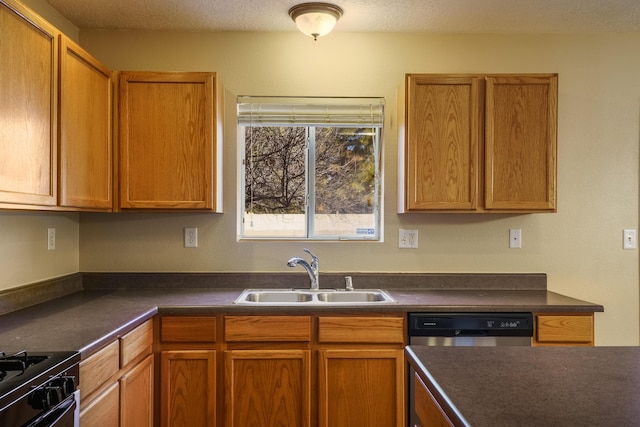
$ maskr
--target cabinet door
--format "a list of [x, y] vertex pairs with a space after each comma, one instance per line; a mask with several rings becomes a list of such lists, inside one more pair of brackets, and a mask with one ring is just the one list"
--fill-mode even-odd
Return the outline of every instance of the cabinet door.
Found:
[[473, 210], [477, 205], [479, 136], [479, 120], [478, 78], [465, 76], [456, 77], [447, 76], [408, 75], [406, 85], [406, 138], [405, 161], [405, 202], [407, 211], [432, 210]]
[[557, 75], [535, 76], [494, 76], [486, 78], [485, 181], [485, 208], [490, 209], [520, 210], [527, 211], [554, 211], [556, 206], [557, 93]]
[[16, 1], [1, 0], [0, 7], [0, 114], [2, 121], [0, 128], [0, 203], [26, 205], [55, 206], [57, 202], [57, 131], [58, 33], [55, 28]]
[[403, 427], [405, 422], [404, 358], [402, 349], [321, 349], [319, 353], [319, 362], [318, 397], [319, 403], [318, 414], [320, 427], [362, 426], [375, 427]]
[[83, 208], [94, 210], [112, 210], [112, 86], [111, 71], [70, 40], [62, 35], [60, 43], [60, 118], [59, 127], [60, 189], [60, 206]]
[[214, 119], [217, 115], [215, 100], [217, 96], [214, 73], [176, 73], [124, 72], [120, 74], [119, 101], [120, 137], [120, 208], [125, 209], [181, 209], [214, 210], [214, 169], [215, 145]]
[[276, 426], [287, 427], [310, 427], [310, 350], [283, 350], [234, 350], [225, 352], [225, 426], [230, 427], [243, 427], [247, 426], [260, 427]]
[[80, 425], [84, 427], [119, 427], [119, 383], [116, 382], [111, 385], [91, 402], [86, 408], [81, 409], [80, 416]]
[[154, 373], [153, 355], [149, 355], [142, 361], [123, 376], [120, 380], [120, 427], [153, 427], [154, 395], [153, 379]]
[[453, 427], [453, 423], [449, 420], [441, 406], [440, 406], [424, 383], [416, 373], [413, 379], [415, 388], [415, 409], [421, 424], [421, 427]]
[[216, 363], [215, 350], [184, 350], [180, 351], [161, 351], [161, 426], [166, 427], [211, 427], [216, 425]]

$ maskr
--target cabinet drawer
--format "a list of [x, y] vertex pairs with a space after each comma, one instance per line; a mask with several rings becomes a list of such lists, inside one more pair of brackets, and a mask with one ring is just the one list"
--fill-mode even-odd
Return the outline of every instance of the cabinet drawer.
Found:
[[387, 343], [404, 344], [404, 317], [319, 317], [319, 343]]
[[80, 388], [82, 397], [86, 398], [119, 371], [119, 342], [116, 340], [111, 343], [84, 361], [80, 362]]
[[591, 344], [593, 341], [593, 332], [594, 328], [592, 315], [536, 315], [536, 338], [539, 343], [572, 343]]
[[311, 320], [309, 316], [225, 316], [225, 340], [231, 342], [246, 342], [250, 341], [254, 342], [263, 341], [298, 342], [307, 342], [311, 340]]
[[145, 356], [152, 353], [153, 333], [153, 324], [152, 320], [149, 320], [144, 323], [125, 335], [120, 340], [120, 366], [124, 367], [139, 356]]
[[194, 317], [180, 317], [166, 316], [161, 318], [161, 342], [216, 342], [216, 318], [208, 316]]

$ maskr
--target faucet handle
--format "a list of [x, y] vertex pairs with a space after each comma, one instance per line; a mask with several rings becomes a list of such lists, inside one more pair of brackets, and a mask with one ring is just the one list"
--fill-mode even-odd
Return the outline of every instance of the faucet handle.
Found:
[[304, 248], [304, 252], [308, 253], [312, 258], [312, 261], [317, 264], [318, 262], [318, 257], [309, 250], [310, 249]]
[[351, 276], [345, 276], [345, 290], [348, 291], [352, 291], [354, 290]]

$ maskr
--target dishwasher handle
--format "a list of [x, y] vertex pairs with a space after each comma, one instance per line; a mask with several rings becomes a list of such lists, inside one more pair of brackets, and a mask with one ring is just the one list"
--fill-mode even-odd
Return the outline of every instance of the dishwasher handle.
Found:
[[470, 336], [490, 336], [490, 331], [486, 330], [454, 330], [452, 335], [450, 336], [459, 336], [463, 337]]

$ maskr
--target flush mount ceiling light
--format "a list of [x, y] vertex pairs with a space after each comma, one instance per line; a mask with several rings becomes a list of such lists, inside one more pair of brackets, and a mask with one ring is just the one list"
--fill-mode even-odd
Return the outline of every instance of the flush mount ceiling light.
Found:
[[296, 24], [298, 29], [303, 33], [314, 38], [314, 40], [329, 33], [333, 28], [338, 20], [342, 16], [343, 11], [339, 6], [327, 3], [313, 2], [311, 3], [304, 3], [291, 7], [288, 13], [292, 19]]

